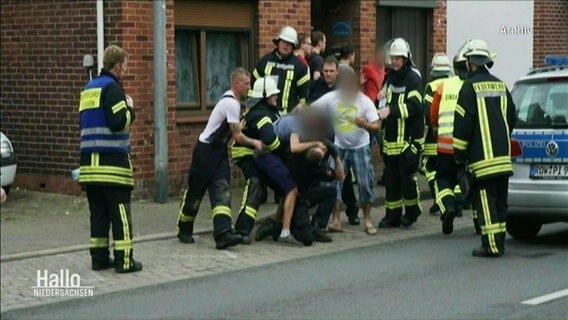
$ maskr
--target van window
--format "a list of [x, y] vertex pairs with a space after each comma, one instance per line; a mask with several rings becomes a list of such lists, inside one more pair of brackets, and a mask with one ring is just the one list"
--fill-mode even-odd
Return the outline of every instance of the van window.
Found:
[[562, 128], [568, 128], [568, 78], [562, 78], [561, 81], [549, 81], [543, 80], [539, 82], [524, 82], [518, 83], [513, 90], [512, 95], [514, 101], [517, 108], [517, 114], [518, 118], [516, 128], [532, 128], [539, 129]]

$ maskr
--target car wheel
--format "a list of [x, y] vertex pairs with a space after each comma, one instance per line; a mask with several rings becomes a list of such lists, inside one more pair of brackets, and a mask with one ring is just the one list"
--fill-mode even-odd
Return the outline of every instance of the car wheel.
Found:
[[532, 239], [538, 234], [543, 224], [535, 220], [525, 218], [511, 217], [507, 217], [507, 223], [506, 228], [508, 233], [515, 238], [520, 239]]
[[11, 187], [10, 185], [8, 186], [1, 187], [4, 189], [6, 195], [8, 195], [10, 191], [10, 187]]

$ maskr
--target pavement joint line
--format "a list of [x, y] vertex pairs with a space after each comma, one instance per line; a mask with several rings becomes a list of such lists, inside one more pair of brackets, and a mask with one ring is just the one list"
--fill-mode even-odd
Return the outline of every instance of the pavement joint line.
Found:
[[[38, 257], [55, 255], [81, 251], [90, 249], [88, 244], [77, 245], [53, 248], [38, 250], [2, 255], [0, 257], [0, 263], [21, 260]], [[177, 236], [177, 232], [162, 232], [164, 233], [159, 233], [140, 236], [133, 239], [133, 243], [139, 243], [153, 241], [166, 240], [174, 238]], [[193, 235], [201, 235], [214, 232], [212, 227], [209, 227], [195, 230]], [[428, 190], [421, 190], [421, 200], [426, 200], [432, 198]], [[268, 217], [265, 217], [257, 219], [256, 224], [262, 223], [262, 221]], [[377, 201], [384, 200], [384, 197], [377, 197]]]
[[[168, 277], [166, 281], [153, 280], [149, 281], [145, 280], [140, 283], [135, 281], [131, 282], [117, 290], [113, 287], [108, 287], [101, 291], [97, 291], [96, 296], [111, 294], [117, 294], [120, 292], [130, 290], [137, 290], [158, 285], [163, 285], [180, 281], [205, 277], [226, 272], [236, 272], [244, 269], [261, 267], [278, 263], [309, 258], [315, 256], [323, 256], [330, 255], [350, 250], [371, 247], [377, 245], [382, 245], [403, 240], [410, 240], [416, 238], [437, 234], [441, 231], [438, 225], [429, 225], [418, 233], [408, 234], [404, 237], [388, 237], [380, 240], [376, 239], [353, 246], [352, 239], [350, 239], [348, 245], [344, 247], [342, 246], [330, 251], [312, 252], [306, 252], [300, 256], [295, 256], [291, 258], [283, 257], [273, 257], [272, 261], [251, 265], [245, 264], [241, 264], [236, 267], [232, 267], [227, 270], [217, 270], [207, 269], [196, 275], [184, 275], [180, 274]], [[2, 306], [2, 313], [25, 308], [30, 308], [70, 301], [80, 300], [80, 298], [74, 297], [67, 297], [65, 298], [60, 297], [50, 301], [32, 300]], [[454, 222], [454, 232], [472, 227], [470, 222], [464, 221]]]
[[548, 294], [531, 299], [522, 302], [522, 304], [531, 305], [537, 305], [554, 300], [564, 297], [568, 296], [568, 289], [564, 289], [559, 291]]

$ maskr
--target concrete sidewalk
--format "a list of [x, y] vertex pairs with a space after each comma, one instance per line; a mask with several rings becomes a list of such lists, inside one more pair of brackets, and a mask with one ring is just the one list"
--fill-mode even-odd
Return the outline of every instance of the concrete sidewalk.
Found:
[[[2, 255], [0, 259], [2, 262], [38, 256], [49, 255], [88, 249], [89, 235], [89, 214], [87, 201], [85, 195], [78, 197], [17, 190], [12, 190], [8, 202], [2, 206], [1, 215], [1, 247]], [[166, 239], [175, 237], [175, 233], [179, 202], [180, 198], [172, 198], [167, 204], [159, 204], [145, 200], [132, 202], [134, 241], [139, 242]], [[209, 200], [206, 194], [202, 202], [195, 226], [196, 233], [205, 233], [212, 231], [212, 223]], [[261, 207], [259, 211], [259, 219], [273, 214], [276, 210], [276, 206], [271, 199], [273, 195], [269, 194], [269, 202]], [[234, 213], [239, 208], [242, 189], [232, 189], [232, 207]], [[381, 208], [384, 203], [384, 187], [376, 186], [375, 193], [378, 197], [377, 206]], [[430, 198], [426, 182], [420, 177], [419, 182], [423, 198]]]

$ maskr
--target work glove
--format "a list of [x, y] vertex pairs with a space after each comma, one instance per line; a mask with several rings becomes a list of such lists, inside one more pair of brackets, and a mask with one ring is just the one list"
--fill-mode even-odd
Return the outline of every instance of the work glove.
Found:
[[329, 154], [333, 157], [331, 158], [335, 158], [339, 155], [337, 150], [335, 146], [329, 139], [325, 138], [324, 137], [323, 142], [324, 144], [328, 150]]

